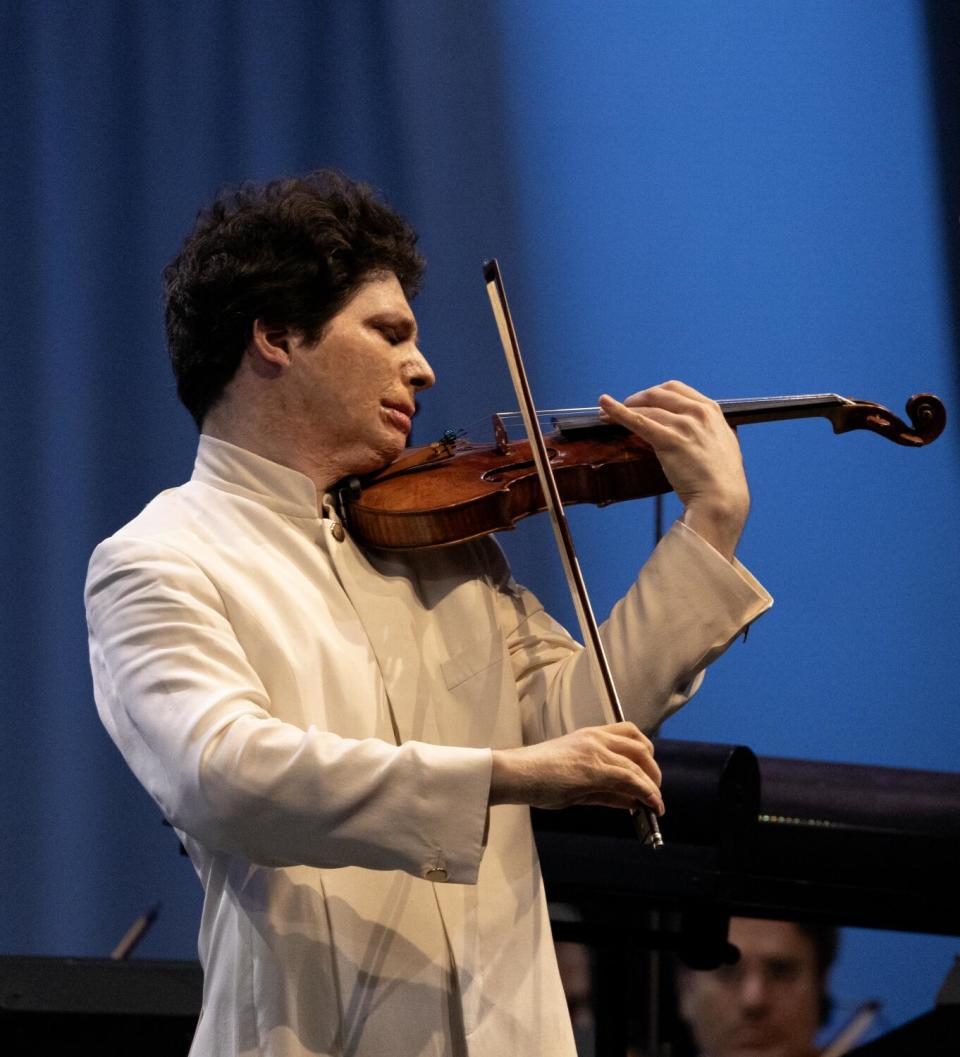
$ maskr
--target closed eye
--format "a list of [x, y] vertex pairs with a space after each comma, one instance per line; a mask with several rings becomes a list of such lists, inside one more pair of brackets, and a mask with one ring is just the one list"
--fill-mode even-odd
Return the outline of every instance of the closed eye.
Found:
[[416, 326], [413, 320], [401, 315], [393, 313], [382, 313], [369, 320], [369, 325], [376, 330], [392, 345], [398, 345], [416, 336]]
[[400, 343], [402, 339], [394, 328], [385, 326], [378, 326], [377, 329], [391, 345], [396, 345]]

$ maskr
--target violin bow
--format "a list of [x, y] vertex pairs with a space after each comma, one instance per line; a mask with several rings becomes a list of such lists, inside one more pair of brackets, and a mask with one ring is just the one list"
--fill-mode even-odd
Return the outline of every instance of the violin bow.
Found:
[[[578, 561], [565, 512], [546, 447], [519, 347], [498, 262], [492, 258], [483, 268], [488, 294], [528, 437], [560, 556], [577, 615], [585, 648], [590, 659], [594, 683], [601, 700], [606, 701], [617, 722], [624, 722], [625, 718]], [[651, 808], [639, 802], [630, 812], [637, 835], [642, 843], [656, 849], [664, 845], [656, 814]]]

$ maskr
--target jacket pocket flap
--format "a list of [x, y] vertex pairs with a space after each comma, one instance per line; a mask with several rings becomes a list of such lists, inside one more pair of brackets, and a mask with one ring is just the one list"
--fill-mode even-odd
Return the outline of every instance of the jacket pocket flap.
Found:
[[487, 639], [477, 641], [440, 664], [441, 670], [447, 689], [452, 690], [474, 676], [505, 660], [505, 651], [501, 636], [493, 636]]

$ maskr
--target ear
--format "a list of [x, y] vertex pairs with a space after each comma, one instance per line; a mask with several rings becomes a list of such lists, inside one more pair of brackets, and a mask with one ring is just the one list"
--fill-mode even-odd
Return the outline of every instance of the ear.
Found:
[[287, 327], [279, 326], [269, 326], [260, 319], [256, 319], [253, 324], [251, 340], [248, 350], [262, 363], [280, 367], [288, 366], [291, 361], [291, 334]]

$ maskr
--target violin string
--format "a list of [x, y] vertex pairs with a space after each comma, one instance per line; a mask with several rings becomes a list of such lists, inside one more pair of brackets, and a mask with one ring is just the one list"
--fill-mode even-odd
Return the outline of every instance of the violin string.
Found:
[[[599, 407], [590, 408], [574, 408], [548, 409], [537, 412], [542, 426], [547, 431], [554, 429], [553, 418], [559, 416], [570, 418], [583, 418], [596, 417], [599, 413]], [[474, 420], [464, 428], [451, 430], [465, 440], [481, 441], [493, 435], [490, 416]], [[519, 411], [497, 412], [499, 418], [511, 433], [522, 426], [522, 417]]]
[[[600, 412], [599, 407], [564, 408], [543, 409], [537, 412], [537, 417], [544, 432], [549, 432], [555, 429], [557, 425], [556, 420], [562, 418], [568, 423], [573, 419], [595, 420], [599, 418]], [[514, 426], [518, 427], [522, 426], [522, 415], [518, 410], [508, 412], [499, 412], [498, 417], [509, 430]]]
[[[596, 406], [590, 407], [562, 408], [542, 409], [538, 411], [538, 417], [547, 420], [551, 417], [581, 417], [596, 416], [600, 414], [600, 408]], [[498, 412], [499, 418], [513, 420], [522, 417], [520, 411], [509, 411], [505, 412]]]
[[[850, 401], [835, 394], [824, 393], [789, 396], [770, 396], [751, 398], [723, 399], [717, 401], [727, 413], [757, 409], [773, 405], [788, 405], [799, 406], [823, 403], [845, 403]], [[555, 419], [562, 418], [568, 421], [579, 419], [591, 420], [600, 417], [600, 409], [596, 406], [540, 409], [537, 414], [543, 428], [548, 432], [555, 427]], [[479, 419], [466, 430], [457, 432], [468, 437], [486, 438], [490, 435], [490, 419]], [[522, 415], [518, 410], [497, 412], [497, 416], [511, 434], [522, 421]]]

